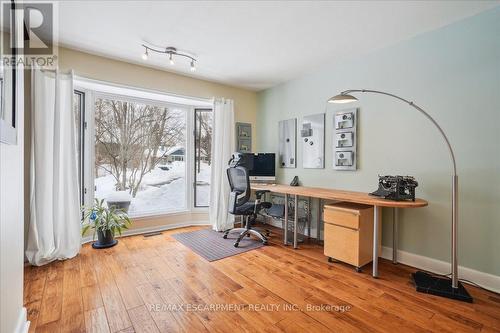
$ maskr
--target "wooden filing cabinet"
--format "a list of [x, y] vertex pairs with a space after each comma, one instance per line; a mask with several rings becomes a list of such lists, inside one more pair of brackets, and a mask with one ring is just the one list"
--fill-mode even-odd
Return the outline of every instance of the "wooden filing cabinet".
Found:
[[[324, 206], [324, 254], [330, 258], [335, 259], [353, 265], [359, 271], [362, 266], [372, 261], [373, 249], [373, 224], [374, 210], [373, 206], [344, 202]], [[379, 241], [379, 251], [381, 244]], [[380, 227], [378, 233], [380, 234]]]

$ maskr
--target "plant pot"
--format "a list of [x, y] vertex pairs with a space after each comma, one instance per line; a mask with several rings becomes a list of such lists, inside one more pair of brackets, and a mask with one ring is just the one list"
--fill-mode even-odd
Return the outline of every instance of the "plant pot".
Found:
[[105, 232], [101, 230], [97, 230], [97, 236], [98, 240], [92, 244], [92, 247], [96, 249], [108, 248], [113, 246], [117, 244], [118, 242], [114, 237], [111, 231], [110, 230], [106, 230]]
[[109, 195], [106, 199], [107, 204], [109, 208], [113, 207], [122, 211], [128, 214], [128, 210], [131, 203], [132, 198], [130, 194], [126, 191], [117, 191]]

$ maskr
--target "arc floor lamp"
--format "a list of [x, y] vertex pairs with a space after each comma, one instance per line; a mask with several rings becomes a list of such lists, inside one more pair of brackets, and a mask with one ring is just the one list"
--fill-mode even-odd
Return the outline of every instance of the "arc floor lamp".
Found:
[[358, 100], [352, 93], [372, 93], [384, 95], [394, 98], [406, 103], [417, 110], [433, 123], [440, 133], [445, 141], [451, 158], [453, 167], [452, 184], [452, 236], [451, 267], [451, 280], [447, 278], [435, 276], [422, 271], [418, 271], [412, 274], [417, 291], [436, 295], [468, 302], [472, 302], [472, 298], [460, 282], [458, 276], [457, 246], [458, 224], [458, 180], [455, 156], [449, 140], [440, 125], [425, 111], [420, 107], [412, 102], [396, 95], [382, 91], [361, 89], [353, 89], [344, 91], [328, 100], [329, 103], [341, 104], [354, 102]]

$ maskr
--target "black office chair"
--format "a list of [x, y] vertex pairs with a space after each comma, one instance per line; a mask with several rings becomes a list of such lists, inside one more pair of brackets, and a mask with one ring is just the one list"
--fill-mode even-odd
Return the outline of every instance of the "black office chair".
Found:
[[[252, 224], [256, 221], [257, 213], [264, 209], [268, 209], [273, 205], [269, 202], [261, 202], [262, 196], [269, 191], [267, 190], [261, 190], [255, 191], [256, 201], [250, 201], [251, 192], [249, 175], [248, 170], [244, 167], [235, 162], [227, 169], [227, 173], [231, 191], [229, 198], [229, 210], [228, 208], [229, 214], [245, 216], [246, 220], [246, 224], [244, 228], [235, 228], [227, 230], [224, 233], [223, 238], [227, 238], [228, 234], [234, 232], [239, 232], [240, 234], [234, 245], [235, 247], [239, 247], [239, 242], [246, 236], [254, 235], [262, 241], [265, 246], [269, 243], [266, 236], [256, 229], [252, 228]], [[269, 230], [265, 233], [269, 236]]]

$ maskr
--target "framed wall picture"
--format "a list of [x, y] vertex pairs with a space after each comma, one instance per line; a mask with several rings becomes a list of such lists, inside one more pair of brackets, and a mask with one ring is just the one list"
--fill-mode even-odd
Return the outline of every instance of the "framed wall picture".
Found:
[[297, 122], [297, 118], [279, 121], [279, 164], [281, 168], [296, 168], [296, 142]]
[[[17, 107], [16, 103], [17, 75], [23, 71], [18, 72], [15, 63], [5, 67], [0, 63], [0, 142], [6, 144], [17, 144]], [[11, 52], [7, 52], [7, 47], [6, 43], [10, 39], [3, 36], [2, 41], [2, 55], [6, 52], [15, 59], [17, 58], [17, 49], [9, 46]], [[12, 40], [15, 40], [16, 36], [15, 29], [11, 28]], [[12, 8], [15, 8], [15, 3], [12, 1]], [[15, 17], [16, 21], [20, 18]], [[2, 62], [3, 64], [4, 59], [2, 56]]]
[[16, 81], [15, 79], [17, 74], [15, 68], [3, 68], [0, 72], [0, 142], [7, 144], [17, 144], [17, 136], [16, 123], [17, 119], [16, 110]]
[[237, 151], [240, 152], [244, 153], [251, 152], [252, 150], [252, 135], [251, 124], [249, 123], [245, 123], [237, 122], [236, 125], [236, 143]]
[[312, 115], [304, 116], [302, 122], [302, 126], [300, 132], [300, 139], [302, 143], [302, 154], [303, 168], [321, 169], [325, 167], [324, 160], [325, 150], [324, 152], [325, 128], [325, 113]]
[[2, 71], [0, 67], [0, 119], [3, 119], [4, 111], [3, 101], [4, 99], [4, 80], [3, 69]]

